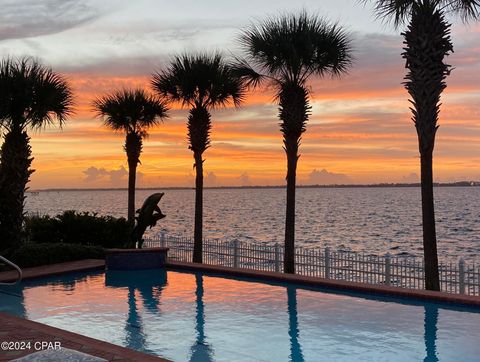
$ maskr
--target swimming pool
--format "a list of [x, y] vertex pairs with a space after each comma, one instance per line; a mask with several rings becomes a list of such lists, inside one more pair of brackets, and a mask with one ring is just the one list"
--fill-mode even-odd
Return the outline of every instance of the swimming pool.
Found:
[[203, 273], [189, 273], [172, 270], [122, 271], [76, 273], [39, 280], [24, 281], [19, 287], [0, 286], [0, 310], [12, 314], [74, 332], [176, 361], [418, 361], [478, 361], [480, 354], [480, 310], [429, 303], [395, 301], [387, 298], [376, 299], [359, 295], [335, 293], [292, 285], [272, 284], [247, 279], [229, 278]]

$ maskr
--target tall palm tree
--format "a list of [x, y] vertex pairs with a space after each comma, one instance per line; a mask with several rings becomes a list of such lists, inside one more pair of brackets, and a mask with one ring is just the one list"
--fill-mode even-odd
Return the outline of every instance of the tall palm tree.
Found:
[[405, 60], [408, 71], [403, 84], [411, 97], [413, 120], [418, 136], [421, 171], [421, 186], [423, 237], [425, 276], [425, 287], [429, 290], [440, 290], [434, 208], [433, 185], [433, 173], [432, 168], [435, 137], [438, 127], [437, 123], [439, 119], [441, 94], [446, 87], [445, 79], [450, 73], [450, 66], [443, 61], [453, 50], [450, 34], [450, 25], [444, 17], [447, 12], [459, 14], [466, 20], [479, 18], [480, 3], [476, 0], [376, 0], [376, 13], [388, 19], [392, 18], [396, 27], [408, 21], [407, 29], [403, 33], [405, 47], [402, 56]]
[[231, 102], [235, 106], [240, 106], [244, 96], [244, 85], [240, 78], [234, 75], [231, 67], [226, 63], [221, 55], [217, 53], [212, 54], [184, 54], [175, 57], [167, 69], [154, 74], [152, 81], [153, 88], [162, 96], [172, 102], [179, 102], [185, 107], [189, 107], [189, 114], [187, 123], [189, 146], [193, 153], [194, 161], [194, 167], [196, 171], [194, 238], [193, 262], [201, 263], [203, 246], [202, 239], [203, 215], [203, 154], [210, 145], [210, 136], [212, 125], [210, 110], [225, 107]]
[[248, 85], [256, 86], [264, 80], [269, 82], [274, 86], [279, 107], [280, 129], [283, 135], [284, 148], [287, 158], [287, 193], [285, 235], [284, 272], [295, 273], [294, 253], [295, 235], [295, 203], [296, 171], [299, 156], [298, 152], [302, 134], [306, 131], [306, 126], [311, 108], [309, 100], [310, 96], [306, 81], [315, 76], [322, 77], [329, 75], [338, 76], [346, 72], [352, 61], [350, 41], [344, 30], [337, 24], [332, 24], [314, 15], [310, 15], [303, 11], [298, 14], [288, 14], [268, 19], [259, 25], [254, 25], [243, 31], [240, 40], [247, 57], [239, 61], [236, 70], [243, 78]]
[[0, 249], [15, 247], [20, 242], [24, 212], [24, 205], [26, 186], [33, 171], [30, 167], [33, 160], [29, 137], [27, 133], [28, 129], [41, 129], [56, 122], [60, 127], [72, 112], [73, 102], [71, 89], [64, 78], [39, 62], [30, 58], [13, 59], [9, 58], [0, 62], [0, 129], [3, 133], [4, 142], [1, 148], [0, 161], [0, 238], [1, 242]]
[[149, 128], [156, 126], [167, 117], [168, 110], [164, 102], [140, 89], [131, 90], [123, 89], [94, 100], [93, 105], [98, 117], [103, 118], [105, 125], [115, 131], [125, 132], [126, 138], [124, 148], [127, 155], [128, 167], [128, 221], [133, 225], [135, 216], [135, 196], [136, 174], [137, 166], [140, 162], [140, 157], [143, 146], [143, 140], [148, 134], [147, 132]]

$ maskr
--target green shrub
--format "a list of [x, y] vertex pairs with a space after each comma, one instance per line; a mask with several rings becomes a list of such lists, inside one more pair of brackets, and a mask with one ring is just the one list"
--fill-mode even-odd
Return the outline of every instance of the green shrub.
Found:
[[95, 213], [84, 212], [80, 213], [73, 211], [67, 211], [54, 217], [46, 216], [30, 216], [26, 218], [25, 223], [26, 232], [31, 242], [36, 243], [62, 243], [86, 245], [98, 245], [106, 248], [121, 247], [125, 245], [129, 238], [131, 228], [125, 218], [117, 218], [110, 216], [99, 216]]
[[46, 215], [42, 216], [27, 216], [25, 219], [25, 231], [28, 238], [34, 242], [39, 243], [57, 243], [61, 242], [62, 238], [59, 231], [59, 220]]
[[103, 248], [98, 246], [91, 246], [59, 243], [39, 244], [30, 243], [21, 246], [7, 256], [10, 259], [21, 267], [31, 267], [51, 264], [78, 260], [87, 259], [105, 259], [105, 252]]

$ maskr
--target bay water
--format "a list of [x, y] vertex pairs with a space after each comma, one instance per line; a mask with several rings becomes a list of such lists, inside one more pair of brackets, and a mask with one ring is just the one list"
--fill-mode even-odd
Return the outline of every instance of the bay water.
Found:
[[[387, 253], [394, 255], [422, 256], [422, 239], [420, 187], [353, 187], [349, 188], [297, 188], [296, 227], [296, 245], [307, 247], [322, 247], [329, 246], [333, 249], [344, 249], [379, 255]], [[204, 194], [204, 237], [231, 240], [235, 239], [248, 242], [283, 243], [286, 192], [281, 188], [268, 188], [226, 189], [205, 189]], [[436, 187], [435, 196], [438, 248], [440, 258], [446, 260], [458, 260], [461, 256], [467, 260], [480, 260], [480, 187]], [[41, 191], [37, 193], [27, 193], [26, 208], [28, 213], [54, 216], [66, 210], [86, 211], [126, 218], [127, 190], [92, 190], [66, 191]], [[154, 192], [166, 192], [160, 204], [163, 213], [167, 215], [156, 227], [147, 232], [151, 235], [163, 231], [176, 236], [193, 237], [194, 207], [194, 189], [168, 189], [164, 190], [138, 190], [136, 194], [136, 204], [139, 208], [147, 196]]]

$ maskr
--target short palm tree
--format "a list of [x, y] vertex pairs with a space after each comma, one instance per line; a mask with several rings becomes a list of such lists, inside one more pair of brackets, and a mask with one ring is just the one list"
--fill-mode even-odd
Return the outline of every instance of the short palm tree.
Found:
[[119, 131], [125, 133], [126, 137], [124, 148], [127, 155], [128, 167], [128, 221], [133, 225], [135, 217], [135, 196], [136, 174], [137, 166], [140, 162], [140, 157], [143, 146], [143, 140], [148, 134], [148, 129], [158, 125], [161, 121], [167, 117], [168, 110], [164, 102], [153, 96], [147, 94], [143, 89], [129, 90], [124, 89], [104, 96], [95, 100], [93, 106], [98, 116], [103, 118], [105, 125], [115, 131]]
[[33, 159], [30, 143], [30, 138], [26, 132], [30, 129], [41, 129], [56, 122], [60, 127], [71, 113], [73, 105], [72, 92], [65, 79], [37, 61], [29, 58], [15, 59], [10, 58], [0, 62], [0, 128], [3, 133], [4, 142], [1, 148], [0, 161], [0, 238], [1, 242], [0, 249], [4, 249], [17, 246], [20, 241], [24, 214], [24, 205], [26, 186], [33, 171], [30, 167]]
[[439, 119], [441, 94], [446, 87], [445, 79], [450, 73], [450, 66], [443, 61], [453, 51], [453, 47], [450, 36], [450, 25], [444, 17], [447, 12], [459, 14], [466, 20], [479, 18], [480, 3], [476, 0], [376, 0], [376, 10], [379, 15], [388, 19], [392, 18], [396, 27], [408, 21], [407, 29], [403, 32], [405, 48], [402, 56], [406, 61], [406, 67], [408, 71], [403, 84], [411, 97], [413, 120], [418, 136], [421, 170], [422, 217], [425, 273], [425, 287], [429, 290], [440, 290], [434, 209], [433, 186], [433, 173], [432, 169], [435, 138], [438, 127], [437, 123]]
[[240, 78], [234, 75], [231, 68], [217, 52], [213, 54], [187, 54], [176, 56], [167, 69], [153, 75], [152, 85], [158, 94], [172, 102], [179, 102], [190, 109], [187, 123], [189, 146], [193, 153], [196, 176], [194, 235], [194, 243], [193, 262], [201, 263], [203, 244], [202, 240], [203, 216], [203, 154], [210, 145], [210, 136], [212, 125], [210, 110], [223, 107], [231, 103], [235, 106], [239, 106], [244, 96], [244, 85]]
[[306, 126], [311, 109], [307, 81], [313, 76], [322, 77], [329, 75], [337, 76], [346, 72], [352, 61], [350, 41], [345, 31], [336, 24], [331, 24], [316, 16], [308, 15], [305, 11], [298, 14], [289, 14], [269, 19], [258, 25], [253, 25], [242, 33], [240, 40], [247, 57], [239, 61], [236, 70], [248, 85], [256, 86], [264, 80], [273, 84], [279, 106], [280, 129], [283, 135], [284, 148], [287, 158], [287, 192], [285, 238], [284, 271], [288, 273], [295, 273], [294, 251], [295, 247], [295, 204], [296, 172], [299, 155], [298, 151], [302, 135], [306, 130]]

